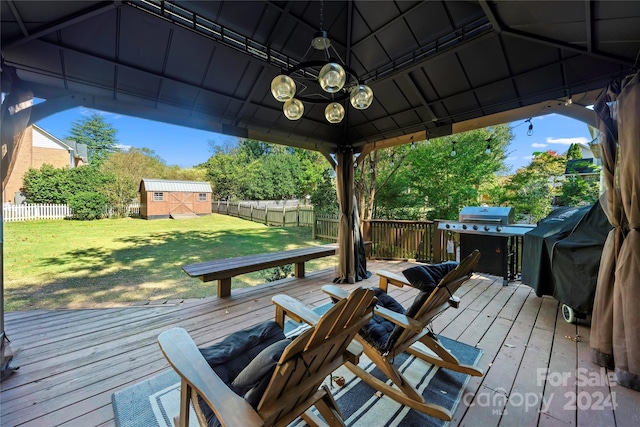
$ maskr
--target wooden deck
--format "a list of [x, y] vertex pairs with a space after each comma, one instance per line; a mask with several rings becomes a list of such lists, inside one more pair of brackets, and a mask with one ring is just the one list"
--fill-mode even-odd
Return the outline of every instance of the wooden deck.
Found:
[[[2, 383], [0, 395], [0, 425], [5, 426], [115, 426], [111, 400], [112, 393], [168, 369], [156, 342], [157, 334], [171, 326], [181, 326], [188, 330], [198, 345], [209, 344], [234, 331], [273, 317], [275, 311], [270, 301], [274, 294], [287, 293], [312, 306], [321, 305], [328, 301], [319, 289], [321, 285], [332, 282], [334, 271], [325, 271], [308, 274], [304, 279], [288, 279], [247, 289], [234, 290], [231, 297], [183, 301], [161, 301], [143, 306], [6, 313], [6, 329], [14, 351], [20, 349], [12, 364], [21, 368]], [[557, 301], [548, 297], [538, 298], [530, 288], [515, 282], [503, 288], [502, 278], [478, 274], [456, 293], [463, 298], [459, 309], [449, 309], [434, 321], [434, 331], [449, 337], [481, 348], [485, 351], [479, 365], [486, 371], [483, 378], [471, 378], [451, 425], [522, 426], [528, 425], [631, 426], [640, 425], [640, 394], [606, 381], [606, 372], [590, 362], [589, 326], [566, 324], [559, 313]], [[400, 272], [408, 263], [370, 261], [367, 268], [371, 271], [378, 269]], [[416, 291], [407, 287], [400, 289], [390, 286], [390, 293], [406, 306]], [[376, 275], [366, 282], [343, 286], [348, 289], [364, 284], [377, 286]]]

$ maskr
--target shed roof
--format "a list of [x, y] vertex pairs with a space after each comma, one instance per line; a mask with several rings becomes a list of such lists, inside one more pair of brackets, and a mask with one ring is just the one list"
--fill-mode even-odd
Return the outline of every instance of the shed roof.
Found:
[[209, 182], [194, 181], [172, 180], [153, 179], [143, 178], [140, 184], [140, 191], [144, 188], [145, 191], [158, 191], [177, 192], [212, 193], [212, 190]]

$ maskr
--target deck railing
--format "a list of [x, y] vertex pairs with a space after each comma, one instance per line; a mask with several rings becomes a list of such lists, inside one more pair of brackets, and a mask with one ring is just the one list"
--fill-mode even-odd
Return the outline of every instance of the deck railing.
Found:
[[[371, 242], [370, 253], [370, 258], [383, 259], [414, 260], [428, 262], [434, 261], [434, 235], [435, 228], [433, 221], [372, 220], [364, 220], [363, 225], [363, 240]], [[325, 216], [317, 215], [313, 235], [317, 239], [337, 242], [339, 220], [337, 216]], [[439, 256], [443, 251], [436, 248], [435, 253]]]
[[433, 253], [433, 247], [434, 225], [433, 221], [411, 221], [389, 220], [370, 220], [365, 222], [363, 229], [364, 239], [372, 242], [371, 253], [372, 257], [380, 259], [414, 259], [418, 261], [430, 262], [434, 260]]
[[[363, 220], [363, 240], [371, 243], [369, 250], [369, 257], [374, 259], [397, 260], [409, 260], [421, 262], [438, 262], [457, 259], [459, 255], [459, 234], [446, 231], [438, 230], [438, 221], [371, 220]], [[248, 205], [223, 201], [214, 203], [213, 212], [227, 214], [254, 221], [277, 226], [313, 226], [313, 239], [337, 243], [339, 223], [338, 216], [324, 215], [314, 215], [313, 208], [309, 206], [288, 207], [284, 206], [273, 207]], [[521, 268], [522, 236], [518, 236], [515, 245], [515, 273], [519, 275]]]

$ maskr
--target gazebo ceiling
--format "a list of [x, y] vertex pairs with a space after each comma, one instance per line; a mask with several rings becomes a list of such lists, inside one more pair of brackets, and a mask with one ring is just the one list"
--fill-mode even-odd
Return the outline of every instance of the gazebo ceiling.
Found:
[[[640, 1], [339, 1], [112, 1], [1, 1], [1, 50], [6, 64], [13, 66], [37, 97], [48, 100], [31, 115], [35, 119], [61, 109], [79, 105], [277, 143], [333, 152], [344, 144], [360, 149], [367, 143], [406, 139], [410, 136], [438, 136], [452, 133], [457, 125], [472, 122], [482, 124], [481, 117], [508, 117], [500, 114], [527, 106], [525, 118], [549, 100], [563, 100], [570, 96], [587, 104], [611, 80], [628, 74], [637, 66], [640, 49]], [[346, 117], [341, 124], [329, 124], [324, 118], [324, 104], [306, 104], [303, 119], [289, 122], [269, 90], [271, 81], [279, 72], [283, 60], [295, 63], [303, 58], [314, 33], [321, 27], [321, 21], [340, 57], [374, 90], [374, 103], [367, 110], [356, 110], [345, 103]]]

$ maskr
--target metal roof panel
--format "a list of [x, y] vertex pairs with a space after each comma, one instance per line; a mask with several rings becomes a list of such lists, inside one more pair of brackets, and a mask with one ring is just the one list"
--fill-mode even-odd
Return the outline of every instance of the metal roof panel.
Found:
[[209, 182], [191, 181], [173, 180], [151, 179], [143, 178], [141, 184], [147, 192], [151, 191], [174, 192], [212, 193], [212, 190]]

